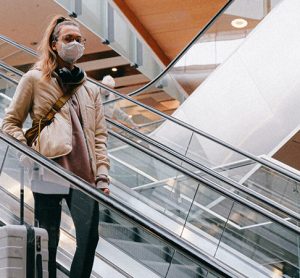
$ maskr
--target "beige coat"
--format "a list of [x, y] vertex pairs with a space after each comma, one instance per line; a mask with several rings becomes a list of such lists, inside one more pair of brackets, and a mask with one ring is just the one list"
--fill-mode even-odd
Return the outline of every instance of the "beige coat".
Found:
[[[38, 121], [42, 116], [46, 115], [58, 98], [63, 94], [57, 81], [54, 77], [48, 82], [41, 81], [42, 74], [40, 70], [34, 69], [26, 73], [21, 79], [17, 88], [11, 104], [8, 109], [2, 124], [2, 130], [18, 139], [26, 145], [26, 140], [23, 133], [22, 126], [29, 112], [32, 121]], [[100, 174], [108, 174], [109, 165], [109, 161], [106, 149], [107, 133], [103, 108], [100, 95], [100, 89], [85, 80], [84, 86], [80, 86], [75, 94], [79, 101], [83, 124], [83, 128], [88, 148], [91, 164], [95, 177]], [[40, 148], [37, 143], [33, 144], [33, 148], [40, 151], [41, 154], [49, 158], [54, 158], [66, 155], [72, 151], [72, 129], [70, 112], [68, 102], [63, 107], [60, 112], [56, 114], [53, 122], [42, 130], [40, 137]]]

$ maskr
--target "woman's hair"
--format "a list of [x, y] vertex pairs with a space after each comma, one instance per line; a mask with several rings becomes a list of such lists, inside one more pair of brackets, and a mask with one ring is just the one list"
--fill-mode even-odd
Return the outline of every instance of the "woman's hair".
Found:
[[62, 16], [55, 16], [52, 20], [47, 28], [41, 41], [39, 45], [38, 50], [40, 54], [39, 60], [34, 64], [33, 68], [40, 68], [43, 75], [42, 80], [50, 80], [53, 72], [57, 67], [58, 63], [57, 62], [57, 53], [52, 48], [52, 42], [57, 40], [61, 27], [66, 25], [70, 25], [75, 26], [79, 28], [79, 24], [70, 18], [66, 18]]

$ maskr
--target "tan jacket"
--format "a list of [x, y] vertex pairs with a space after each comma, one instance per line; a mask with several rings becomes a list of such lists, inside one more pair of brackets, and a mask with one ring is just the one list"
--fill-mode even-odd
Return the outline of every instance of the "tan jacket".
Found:
[[[2, 130], [18, 139], [26, 145], [26, 140], [23, 133], [22, 126], [29, 112], [32, 121], [38, 121], [42, 116], [46, 115], [58, 98], [62, 96], [62, 91], [55, 77], [53, 77], [50, 82], [41, 81], [42, 74], [40, 70], [34, 69], [26, 73], [21, 79], [17, 88], [11, 104], [8, 109], [2, 124]], [[91, 162], [91, 166], [95, 177], [100, 174], [108, 174], [109, 165], [109, 161], [106, 149], [107, 133], [103, 107], [101, 102], [100, 89], [85, 80], [84, 85], [80, 87], [75, 94], [78, 100], [82, 117], [83, 127]], [[43, 129], [40, 136], [40, 149], [37, 143], [33, 144], [33, 148], [40, 151], [41, 154], [49, 158], [54, 158], [66, 155], [72, 151], [72, 129], [70, 112], [68, 103], [66, 103], [58, 114], [56, 113], [54, 121]]]

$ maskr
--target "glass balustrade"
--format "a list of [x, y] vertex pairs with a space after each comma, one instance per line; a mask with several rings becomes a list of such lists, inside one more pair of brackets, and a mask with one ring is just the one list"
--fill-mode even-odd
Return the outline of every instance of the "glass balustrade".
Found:
[[[169, 167], [161, 162], [149, 158], [139, 150], [131, 148], [130, 155], [119, 147], [118, 151], [109, 148], [112, 169], [111, 176], [112, 180], [111, 197], [118, 199], [138, 212], [174, 233], [200, 250], [244, 274], [253, 277], [269, 277], [277, 272], [295, 274], [298, 270], [299, 234], [291, 229], [276, 222], [264, 215], [234, 200], [211, 188], [208, 184], [200, 182]], [[206, 273], [206, 269], [176, 252], [160, 239], [114, 210], [101, 201], [99, 222], [100, 234], [100, 241], [97, 248], [94, 271], [101, 267], [101, 257], [108, 256], [110, 261], [110, 267], [115, 265], [132, 275], [134, 270], [130, 267], [124, 268], [125, 263], [130, 257], [135, 266], [135, 271], [145, 271], [159, 277], [178, 277], [173, 275], [176, 271], [185, 277], [198, 274]], [[20, 183], [25, 185], [25, 222], [33, 224], [33, 199], [31, 189], [38, 190], [48, 190], [55, 187], [55, 192], [66, 190], [70, 183], [31, 159], [22, 157], [20, 165], [20, 152], [3, 142], [1, 146], [2, 170], [1, 176], [2, 204], [4, 220], [8, 223], [18, 223]], [[74, 227], [64, 201], [61, 229], [61, 236], [59, 258], [64, 266], [68, 268], [75, 250]], [[114, 261], [110, 252], [117, 249], [118, 253]], [[139, 164], [139, 172], [135, 174], [133, 170]], [[72, 184], [72, 190], [76, 190], [76, 185]], [[124, 161], [131, 162], [127, 166]]]
[[[93, 269], [93, 277], [115, 275], [114, 277], [122, 277], [146, 275], [146, 277], [190, 277], [212, 275], [208, 277], [221, 277], [223, 276], [198, 261], [188, 257], [183, 253], [175, 249], [158, 236], [154, 234], [127, 216], [117, 211], [101, 200], [99, 206], [99, 229], [100, 235], [95, 257], [95, 261]], [[60, 229], [60, 240], [58, 254], [58, 262], [69, 270], [76, 248], [75, 229], [68, 207], [79, 207], [81, 202], [92, 202], [90, 198], [78, 189], [76, 184], [72, 184], [60, 176], [52, 172], [2, 140], [0, 140], [1, 184], [0, 188], [1, 192], [1, 221], [7, 224], [18, 224], [20, 220], [20, 186], [24, 187], [25, 210], [24, 217], [25, 223], [34, 225], [34, 203], [33, 192], [56, 193], [66, 194], [72, 191], [72, 198], [62, 202], [62, 219]], [[173, 276], [175, 272], [179, 273]]]

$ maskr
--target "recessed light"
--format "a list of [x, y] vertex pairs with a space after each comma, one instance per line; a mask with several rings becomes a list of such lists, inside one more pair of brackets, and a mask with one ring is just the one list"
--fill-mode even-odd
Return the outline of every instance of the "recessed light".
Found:
[[111, 70], [114, 72], [117, 72], [119, 70], [115, 67], [114, 66]]
[[232, 19], [231, 25], [235, 28], [241, 29], [242, 28], [246, 27], [248, 24], [247, 20], [246, 20], [242, 18], [238, 18], [233, 20]]

